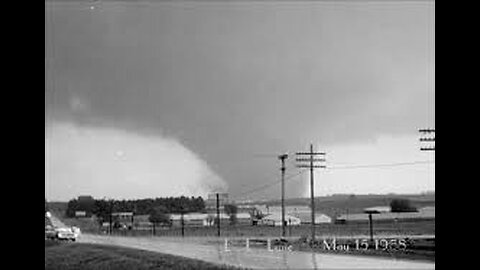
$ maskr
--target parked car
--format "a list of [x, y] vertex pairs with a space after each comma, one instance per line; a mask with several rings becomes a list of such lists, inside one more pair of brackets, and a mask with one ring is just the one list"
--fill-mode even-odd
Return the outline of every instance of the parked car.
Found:
[[57, 232], [56, 237], [58, 240], [75, 241], [77, 237], [77, 235], [69, 228], [57, 228], [55, 231]]
[[79, 229], [75, 227], [73, 228], [62, 228], [54, 227], [50, 225], [46, 225], [48, 226], [45, 226], [45, 235], [46, 239], [55, 240], [57, 240], [76, 241], [76, 240], [80, 233]]
[[57, 232], [53, 226], [49, 225], [45, 226], [45, 237], [48, 239], [52, 240], [56, 239], [57, 235]]

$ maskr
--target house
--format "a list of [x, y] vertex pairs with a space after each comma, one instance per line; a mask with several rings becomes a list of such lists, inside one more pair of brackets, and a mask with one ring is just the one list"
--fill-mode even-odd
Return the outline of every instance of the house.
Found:
[[[300, 219], [303, 224], [311, 224], [311, 219], [312, 221], [311, 215], [311, 211], [300, 211], [302, 212], [297, 212], [293, 214], [292, 215]], [[315, 215], [315, 224], [331, 223], [332, 222], [332, 218], [322, 213], [318, 212], [316, 212]]]
[[[184, 226], [206, 226], [207, 222], [208, 214], [204, 213], [189, 213], [183, 215], [183, 222]], [[172, 226], [177, 227], [183, 226], [182, 225], [182, 215], [180, 214], [170, 214], [170, 219]]]
[[[189, 213], [183, 215], [183, 222], [184, 226], [216, 226], [217, 215], [209, 213]], [[251, 217], [249, 213], [236, 213], [236, 225], [251, 225]], [[182, 214], [170, 214], [171, 225], [177, 227], [182, 226]], [[224, 213], [220, 213], [220, 225], [230, 225], [230, 216]]]
[[[255, 209], [259, 212], [265, 215], [270, 214], [277, 213], [281, 213], [282, 209], [283, 208], [279, 205], [255, 205]], [[286, 205], [285, 208], [285, 213], [288, 214], [293, 215], [298, 212], [301, 212], [310, 211], [310, 210], [309, 206], [303, 205]]]
[[75, 217], [85, 217], [87, 216], [87, 212], [85, 211], [75, 211]]
[[250, 214], [251, 213], [247, 213], [243, 212], [244, 213], [237, 213], [236, 216], [236, 225], [252, 225], [252, 218]]
[[373, 207], [365, 208], [364, 211], [366, 213], [387, 213], [391, 212], [391, 207], [389, 206], [375, 206], [377, 207]]
[[[262, 218], [259, 222], [259, 225], [276, 226], [282, 226], [282, 217], [281, 213], [274, 213], [272, 214], [268, 214]], [[296, 226], [301, 224], [301, 220], [299, 218], [289, 215], [285, 215], [285, 219], [287, 227], [288, 226]]]

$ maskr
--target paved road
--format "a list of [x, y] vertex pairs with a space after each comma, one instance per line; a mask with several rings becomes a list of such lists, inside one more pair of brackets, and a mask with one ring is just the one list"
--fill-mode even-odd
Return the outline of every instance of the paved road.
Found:
[[50, 220], [51, 221], [53, 226], [58, 227], [70, 227], [65, 225], [65, 224], [52, 214], [51, 213]]
[[226, 251], [223, 244], [202, 244], [196, 241], [192, 241], [188, 238], [182, 239], [151, 237], [122, 237], [84, 234], [79, 238], [79, 242], [106, 244], [135, 248], [198, 259], [215, 263], [233, 265], [243, 267], [259, 269], [296, 269], [300, 268], [305, 269], [337, 269], [341, 268], [345, 269], [435, 269], [435, 263], [391, 259], [342, 255], [321, 254], [317, 253], [294, 251], [269, 251], [265, 249], [253, 249], [247, 250], [243, 247], [231, 247]]

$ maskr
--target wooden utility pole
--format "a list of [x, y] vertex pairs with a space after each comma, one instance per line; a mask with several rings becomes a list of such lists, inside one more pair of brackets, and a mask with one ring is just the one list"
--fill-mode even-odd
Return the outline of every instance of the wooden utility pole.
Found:
[[280, 155], [279, 158], [280, 159], [282, 163], [281, 172], [282, 172], [281, 177], [281, 197], [282, 217], [282, 237], [285, 237], [286, 232], [285, 231], [285, 222], [286, 224], [285, 217], [285, 172], [286, 168], [285, 167], [285, 159], [289, 158], [287, 154], [282, 154], [284, 155]]
[[315, 241], [315, 212], [314, 189], [314, 168], [326, 168], [326, 165], [315, 165], [314, 162], [325, 162], [325, 159], [315, 159], [314, 156], [317, 155], [321, 155], [325, 156], [325, 153], [317, 152], [313, 152], [313, 144], [310, 144], [310, 152], [300, 152], [295, 154], [299, 156], [306, 155], [310, 158], [297, 158], [296, 161], [301, 162], [309, 162], [309, 164], [300, 164], [296, 167], [303, 168], [310, 168], [310, 184], [311, 206], [311, 233], [312, 243], [316, 242]]
[[372, 213], [368, 213], [369, 217], [370, 231], [370, 240], [373, 244], [374, 239], [373, 241], [373, 226]]
[[184, 218], [184, 212], [182, 208], [181, 217], [181, 232], [183, 238], [184, 236], [185, 227]]
[[217, 218], [217, 236], [220, 237], [220, 218], [219, 201], [219, 193], [216, 193], [216, 202]]
[[109, 232], [111, 236], [112, 234], [113, 226], [112, 222], [113, 224], [113, 199], [110, 200], [110, 205], [109, 222]]

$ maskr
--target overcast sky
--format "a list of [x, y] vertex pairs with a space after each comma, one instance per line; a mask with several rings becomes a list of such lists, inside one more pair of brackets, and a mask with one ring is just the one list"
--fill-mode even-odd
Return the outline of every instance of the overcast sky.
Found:
[[[278, 180], [280, 163], [274, 155], [307, 150], [311, 142], [317, 150], [327, 151], [327, 163], [332, 169], [317, 171], [316, 194], [357, 193], [421, 192], [435, 189], [434, 163], [390, 167], [333, 169], [341, 166], [434, 160], [434, 153], [420, 151], [418, 128], [435, 127], [434, 75], [434, 1], [307, 1], [303, 2], [273, 1], [183, 1], [179, 2], [167, 1], [61, 1], [45, 3], [45, 192], [48, 199], [67, 200], [86, 193], [95, 197], [136, 198], [187, 195], [204, 196], [211, 191], [226, 190], [235, 198], [279, 198], [280, 184], [252, 192], [247, 191]], [[309, 192], [308, 172], [287, 181], [287, 197], [307, 196]], [[287, 175], [295, 175], [294, 156], [289, 156]]]

